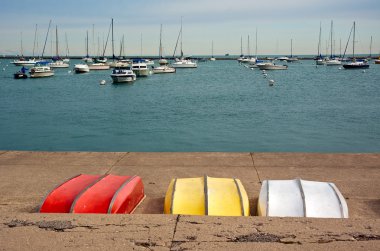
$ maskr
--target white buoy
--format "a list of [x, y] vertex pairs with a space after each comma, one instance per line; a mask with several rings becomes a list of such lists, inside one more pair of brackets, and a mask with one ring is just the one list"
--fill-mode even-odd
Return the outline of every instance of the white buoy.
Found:
[[100, 85], [105, 85], [106, 84], [106, 80], [101, 80], [100, 83]]
[[275, 82], [272, 78], [270, 81], [269, 79], [269, 86], [273, 86]]
[[71, 70], [69, 70], [68, 73], [69, 75], [71, 72]]
[[362, 72], [365, 73], [367, 71], [363, 70]]
[[5, 68], [3, 68], [3, 71], [5, 71]]
[[341, 67], [337, 68], [340, 70], [343, 68]]

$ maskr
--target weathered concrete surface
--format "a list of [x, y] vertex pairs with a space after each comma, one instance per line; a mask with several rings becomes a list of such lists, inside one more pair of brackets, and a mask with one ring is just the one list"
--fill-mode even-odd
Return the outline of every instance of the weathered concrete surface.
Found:
[[[319, 154], [297, 153], [104, 153], [82, 152], [34, 152], [0, 151], [0, 250], [28, 250], [32, 249], [47, 250], [55, 249], [78, 250], [86, 249], [95, 250], [113, 249], [118, 250], [184, 250], [188, 249], [209, 250], [242, 250], [258, 248], [274, 250], [298, 249], [379, 250], [380, 243], [380, 154]], [[247, 191], [251, 204], [251, 214], [255, 215], [256, 202], [262, 179], [289, 179], [298, 178], [334, 182], [348, 201], [350, 219], [343, 220], [320, 219], [245, 217], [209, 217], [162, 215], [165, 192], [171, 179], [175, 177], [197, 177], [205, 174], [214, 177], [235, 177], [241, 180]], [[36, 210], [47, 193], [58, 184], [79, 173], [98, 174], [138, 175], [142, 177], [145, 187], [147, 197], [133, 215], [83, 215], [61, 214], [37, 214]]]

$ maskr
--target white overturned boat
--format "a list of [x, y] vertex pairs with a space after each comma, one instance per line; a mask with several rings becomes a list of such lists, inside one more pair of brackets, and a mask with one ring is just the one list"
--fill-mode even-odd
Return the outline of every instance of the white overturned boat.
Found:
[[288, 66], [286, 65], [277, 65], [271, 62], [263, 62], [265, 63], [260, 63], [256, 64], [259, 69], [262, 70], [287, 70], [288, 68]]
[[328, 218], [348, 218], [348, 209], [347, 204], [343, 196], [338, 189], [333, 183], [325, 182], [309, 181], [298, 179], [293, 180], [264, 180], [261, 189], [258, 201], [258, 215], [261, 216], [286, 217], [305, 217]]
[[116, 68], [113, 70], [111, 75], [110, 75], [113, 81], [113, 83], [125, 83], [132, 82], [136, 80], [136, 74], [132, 71], [131, 67], [122, 67], [120, 68]]
[[77, 64], [75, 65], [74, 66], [74, 72], [79, 74], [80, 73], [86, 73], [90, 71], [89, 66], [86, 64]]
[[106, 70], [110, 69], [110, 65], [109, 65], [105, 63], [92, 63], [94, 64], [89, 64], [88, 66], [90, 70]]
[[138, 77], [145, 77], [149, 76], [149, 69], [144, 61], [140, 60], [134, 60], [132, 64], [132, 70], [136, 75]]
[[36, 65], [30, 69], [29, 73], [31, 78], [36, 78], [49, 77], [54, 75], [54, 71], [46, 64], [48, 63], [36, 63]]

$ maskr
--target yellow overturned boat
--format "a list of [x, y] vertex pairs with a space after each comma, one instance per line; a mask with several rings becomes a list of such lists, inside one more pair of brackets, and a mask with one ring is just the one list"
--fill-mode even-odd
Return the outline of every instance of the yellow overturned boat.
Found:
[[204, 215], [221, 216], [249, 216], [249, 202], [247, 194], [240, 180], [231, 178], [215, 178], [204, 176], [205, 177], [189, 178], [176, 178], [171, 180], [165, 197], [164, 212], [166, 214]]

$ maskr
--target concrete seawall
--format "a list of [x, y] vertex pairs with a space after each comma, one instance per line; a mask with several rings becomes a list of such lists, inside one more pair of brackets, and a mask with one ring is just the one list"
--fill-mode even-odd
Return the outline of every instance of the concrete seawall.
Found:
[[[111, 249], [122, 250], [205, 250], [216, 249], [220, 250], [273, 249], [331, 249], [346, 250], [351, 249], [378, 250], [380, 243], [380, 154], [327, 154], [305, 153], [146, 153], [122, 152], [42, 152], [0, 151], [0, 250], [49, 250], [53, 249], [66, 250], [106, 250]], [[212, 177], [233, 177], [241, 179], [250, 199], [251, 211], [254, 215], [262, 179], [301, 179], [334, 182], [345, 197], [349, 208], [350, 219], [272, 218], [256, 217], [214, 217], [163, 215], [163, 204], [165, 193], [171, 179], [175, 177], [198, 177], [206, 174]], [[45, 195], [58, 184], [79, 173], [94, 174], [139, 175], [143, 180], [145, 186], [146, 198], [133, 215], [84, 215], [62, 214], [40, 214], [36, 212]]]

